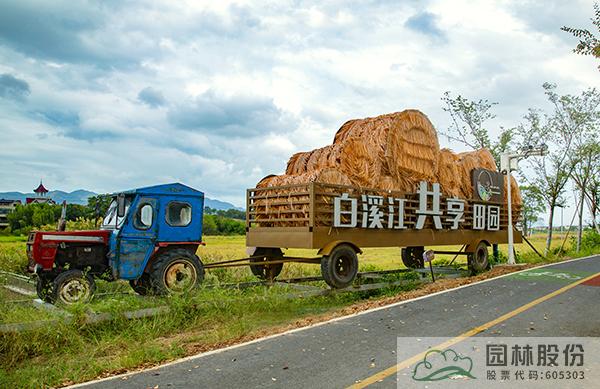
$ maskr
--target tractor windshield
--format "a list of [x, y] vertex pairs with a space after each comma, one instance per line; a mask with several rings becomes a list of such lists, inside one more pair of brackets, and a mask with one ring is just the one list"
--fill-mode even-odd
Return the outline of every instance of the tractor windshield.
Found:
[[[102, 222], [101, 229], [108, 229], [112, 230], [116, 229], [120, 229], [126, 217], [117, 217], [117, 200], [113, 199]], [[129, 198], [125, 198], [125, 214], [126, 216], [131, 202]]]

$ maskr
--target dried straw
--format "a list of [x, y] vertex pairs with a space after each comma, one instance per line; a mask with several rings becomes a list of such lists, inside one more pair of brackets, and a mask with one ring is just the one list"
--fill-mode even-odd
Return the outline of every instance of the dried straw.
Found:
[[493, 155], [486, 149], [482, 149], [474, 151], [459, 153], [458, 156], [458, 171], [460, 178], [460, 183], [461, 197], [468, 199], [473, 198], [473, 188], [471, 174], [472, 170], [476, 168], [483, 168], [495, 171], [497, 170]]
[[[312, 151], [296, 153], [289, 159], [285, 175], [266, 177], [258, 183], [258, 187], [265, 188], [293, 184], [306, 184], [314, 182], [348, 185], [380, 189], [384, 191], [413, 192], [419, 181], [439, 182], [445, 195], [471, 199], [473, 194], [471, 178], [471, 171], [476, 168], [484, 168], [497, 171], [493, 156], [487, 149], [457, 154], [448, 149], [440, 149], [436, 131], [426, 115], [416, 110], [406, 110], [371, 118], [350, 120], [342, 125], [335, 135], [333, 144]], [[513, 185], [513, 205], [520, 207], [521, 199], [516, 180]], [[284, 194], [274, 191], [274, 195]]]
[[445, 147], [444, 149], [440, 150], [438, 161], [438, 167], [437, 180], [440, 184], [443, 193], [451, 196], [464, 197], [461, 188], [462, 176], [458, 165], [459, 157], [455, 153]]

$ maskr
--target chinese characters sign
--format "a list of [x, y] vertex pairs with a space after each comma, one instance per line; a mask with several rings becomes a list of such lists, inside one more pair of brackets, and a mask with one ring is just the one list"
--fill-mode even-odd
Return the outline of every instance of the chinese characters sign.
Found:
[[405, 337], [398, 338], [397, 353], [398, 363], [414, 360], [410, 365], [398, 371], [397, 380], [398, 388], [419, 388], [428, 387], [432, 389], [473, 388], [493, 387], [506, 388], [563, 388], [567, 387], [580, 388], [597, 387], [600, 382], [600, 372], [597, 368], [600, 364], [600, 338], [588, 337], [471, 337], [458, 341], [454, 338], [416, 338]]
[[[444, 222], [449, 230], [458, 230], [466, 220], [465, 216], [469, 206], [466, 201], [455, 197], [442, 199], [439, 183], [429, 184], [425, 181], [421, 181], [417, 190], [417, 207], [407, 207], [408, 199], [389, 196], [370, 195], [364, 194], [359, 197], [351, 197], [349, 193], [344, 193], [334, 199], [334, 217], [333, 226], [344, 228], [395, 229], [396, 230], [407, 229], [407, 220], [410, 216], [415, 219], [414, 228], [418, 230], [426, 228], [427, 223], [431, 223], [434, 229], [441, 230]], [[472, 204], [472, 229], [496, 231], [500, 229], [500, 206], [491, 204]]]

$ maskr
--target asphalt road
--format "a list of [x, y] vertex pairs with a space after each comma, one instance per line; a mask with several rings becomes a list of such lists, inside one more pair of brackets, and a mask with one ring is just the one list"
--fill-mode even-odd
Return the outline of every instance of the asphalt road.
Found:
[[563, 263], [499, 278], [376, 310], [216, 352], [191, 357], [179, 362], [129, 375], [90, 383], [84, 386], [99, 388], [236, 388], [280, 387], [337, 388], [373, 382], [373, 387], [397, 387], [395, 367], [399, 363], [397, 352], [397, 337], [455, 337], [488, 323], [487, 327], [471, 336], [517, 336], [556, 337], [561, 336], [600, 337], [600, 311], [597, 307], [600, 294], [600, 275], [582, 284], [581, 280], [600, 274], [600, 256]]

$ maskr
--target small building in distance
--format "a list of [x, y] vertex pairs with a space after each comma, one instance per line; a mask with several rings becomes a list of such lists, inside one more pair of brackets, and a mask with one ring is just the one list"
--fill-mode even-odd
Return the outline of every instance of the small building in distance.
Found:
[[49, 192], [43, 185], [42, 180], [40, 180], [40, 184], [39, 185], [33, 192], [37, 195], [34, 197], [27, 197], [26, 200], [26, 204], [38, 204], [42, 203], [53, 204], [57, 204], [49, 197], [47, 197], [47, 193]]
[[14, 210], [16, 206], [21, 204], [21, 200], [14, 200], [0, 199], [0, 230], [9, 226], [8, 219], [8, 214]]

